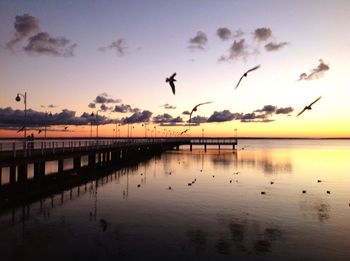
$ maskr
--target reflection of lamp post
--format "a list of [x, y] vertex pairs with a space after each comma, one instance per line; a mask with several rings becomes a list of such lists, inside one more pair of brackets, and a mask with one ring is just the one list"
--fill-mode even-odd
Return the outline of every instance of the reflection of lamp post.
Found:
[[22, 101], [20, 96], [22, 96], [24, 100], [24, 104], [25, 108], [24, 113], [25, 113], [24, 116], [24, 139], [26, 139], [26, 125], [27, 121], [26, 117], [27, 113], [27, 96], [26, 91], [24, 94], [18, 93], [17, 94], [16, 98], [14, 99], [18, 102]]
[[48, 116], [52, 117], [52, 113], [50, 111], [49, 114], [46, 112], [45, 113], [45, 121], [44, 136], [46, 140], [47, 128], [47, 116]]

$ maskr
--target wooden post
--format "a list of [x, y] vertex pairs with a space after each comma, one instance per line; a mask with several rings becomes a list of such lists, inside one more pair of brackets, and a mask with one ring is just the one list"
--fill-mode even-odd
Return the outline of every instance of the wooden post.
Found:
[[96, 156], [93, 152], [93, 154], [89, 154], [88, 157], [88, 166], [90, 166], [90, 167], [95, 165], [96, 161]]
[[10, 184], [14, 184], [16, 181], [16, 165], [12, 165], [11, 167], [10, 165], [10, 179], [9, 177]]
[[62, 158], [63, 159], [59, 159], [58, 162], [58, 173], [62, 173], [64, 169], [64, 159]]
[[18, 182], [25, 182], [27, 179], [27, 171], [28, 173], [27, 168], [28, 170], [27, 165], [26, 163], [25, 163], [18, 165]]
[[78, 157], [74, 157], [73, 162], [73, 169], [76, 170], [80, 169], [81, 165], [81, 158], [79, 155]]

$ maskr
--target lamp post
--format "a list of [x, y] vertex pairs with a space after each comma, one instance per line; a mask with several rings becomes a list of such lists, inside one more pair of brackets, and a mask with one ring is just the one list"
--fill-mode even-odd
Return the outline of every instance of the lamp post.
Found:
[[[98, 112], [97, 110], [96, 115], [92, 112], [90, 115], [91, 117], [96, 116], [96, 137], [98, 138], [99, 137], [98, 130]], [[91, 138], [92, 136], [92, 125], [91, 126]], [[91, 123], [92, 124], [92, 120]]]
[[154, 126], [155, 132], [155, 138], [157, 134], [156, 133], [156, 126]]
[[237, 133], [238, 129], [236, 127], [234, 130], [234, 134], [236, 142], [237, 142]]
[[49, 114], [46, 112], [45, 113], [45, 121], [44, 136], [46, 140], [47, 134], [46, 136], [47, 132], [47, 116], [48, 116], [52, 117], [52, 113], [50, 111]]
[[204, 138], [204, 128], [202, 128], [202, 138]]
[[93, 118], [94, 114], [93, 111], [90, 115], [91, 119], [90, 120], [90, 127], [91, 125], [90, 130], [90, 136], [92, 139], [92, 132]]
[[115, 134], [115, 129], [113, 129], [113, 133], [112, 138], [114, 138], [115, 137], [114, 132]]
[[145, 127], [145, 139], [147, 136], [147, 128], [146, 123], [143, 123], [142, 126]]
[[24, 94], [18, 93], [17, 94], [16, 98], [14, 99], [18, 102], [22, 101], [20, 96], [22, 96], [24, 100], [24, 107], [25, 105], [24, 114], [24, 138], [26, 141], [26, 128], [27, 118], [26, 120], [27, 112], [27, 95], [25, 91]]

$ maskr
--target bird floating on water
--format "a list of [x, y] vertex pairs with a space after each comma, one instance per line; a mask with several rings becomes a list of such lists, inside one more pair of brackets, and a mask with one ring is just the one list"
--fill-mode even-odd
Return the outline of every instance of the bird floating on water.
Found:
[[245, 76], [246, 78], [248, 73], [257, 69], [261, 66], [259, 65], [258, 65], [254, 67], [245, 72], [240, 78], [237, 84], [236, 85], [235, 89], [237, 89], [240, 84], [241, 81]]
[[174, 78], [176, 75], [176, 73], [175, 73], [168, 78], [166, 78], [166, 82], [169, 82], [169, 84], [171, 88], [174, 95], [175, 95], [175, 83], [173, 83], [177, 80]]
[[195, 105], [191, 111], [189, 118], [189, 125], [190, 125], [193, 112], [197, 111], [197, 109], [199, 106], [212, 103], [212, 101], [208, 101], [210, 102], [206, 102], [198, 104], [196, 106]]
[[319, 100], [320, 100], [322, 96], [321, 96], [315, 100], [310, 104], [309, 105], [304, 107], [304, 109], [300, 112], [298, 113], [297, 117], [303, 113], [303, 112], [307, 110], [311, 110], [312, 109], [311, 106]]

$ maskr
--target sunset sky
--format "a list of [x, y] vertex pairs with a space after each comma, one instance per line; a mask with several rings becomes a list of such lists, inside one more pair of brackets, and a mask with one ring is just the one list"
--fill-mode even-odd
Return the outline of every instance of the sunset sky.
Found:
[[[148, 136], [157, 125], [158, 136], [167, 134], [174, 136], [187, 128], [188, 114], [196, 104], [209, 101], [213, 102], [202, 106], [191, 116], [198, 126], [193, 126], [185, 135], [192, 136], [202, 135], [202, 128], [206, 136], [232, 136], [236, 127], [240, 137], [350, 137], [350, 82], [348, 77], [350, 61], [350, 4], [348, 0], [325, 1], [321, 0], [265, 1], [234, 0], [212, 1], [206, 0], [94, 1], [85, 0], [63, 1], [40, 0], [32, 1], [1, 0], [0, 8], [0, 137], [24, 136], [16, 131], [23, 126], [23, 102], [15, 102], [16, 94], [27, 92], [28, 116], [28, 129], [38, 137], [43, 137], [38, 132], [48, 123], [48, 136], [90, 136], [90, 113], [99, 111], [99, 136], [112, 136], [117, 123], [121, 124], [120, 135], [126, 135], [127, 123], [134, 125], [133, 136], [144, 136], [145, 130], [140, 124], [147, 122]], [[176, 71], [176, 95], [172, 94], [171, 89], [165, 78], [170, 76]], [[243, 73], [256, 65], [262, 66], [244, 78], [235, 91], [236, 84]], [[314, 104], [312, 110], [295, 117], [304, 107], [321, 96], [320, 100]], [[44, 112], [51, 112], [53, 117], [46, 117]]]

